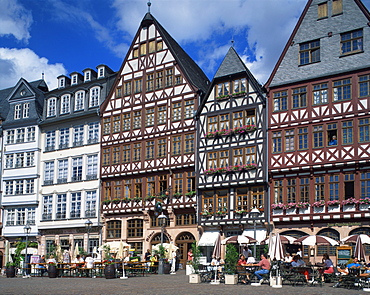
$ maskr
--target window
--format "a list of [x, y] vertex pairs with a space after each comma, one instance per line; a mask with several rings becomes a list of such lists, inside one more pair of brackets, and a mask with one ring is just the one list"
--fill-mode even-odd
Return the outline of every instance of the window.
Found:
[[369, 96], [370, 94], [370, 75], [359, 76], [359, 96], [362, 97]]
[[226, 213], [228, 209], [228, 197], [227, 190], [220, 190], [222, 191], [218, 191], [216, 195], [216, 212], [221, 212]]
[[49, 185], [53, 184], [54, 176], [54, 162], [52, 161], [50, 162], [45, 162], [44, 181], [44, 185]]
[[251, 163], [255, 163], [256, 161], [256, 147], [254, 146], [250, 146], [252, 147], [246, 147], [245, 150], [245, 163], [249, 164]]
[[162, 138], [164, 139], [159, 139], [158, 142], [158, 153], [157, 157], [160, 158], [166, 157], [167, 153], [167, 150], [166, 139]]
[[361, 143], [365, 142], [369, 142], [370, 140], [370, 119], [368, 118], [364, 119], [360, 119], [359, 122], [359, 142]]
[[140, 198], [142, 197], [142, 179], [140, 178], [138, 178], [134, 180], [135, 184], [134, 182], [134, 189], [135, 197]]
[[229, 114], [221, 114], [223, 115], [219, 115], [220, 129], [229, 129]]
[[275, 180], [274, 183], [274, 202], [275, 204], [282, 203], [283, 201], [283, 181], [281, 180]]
[[116, 95], [116, 98], [118, 98], [122, 97], [122, 88], [120, 87], [118, 88], [116, 88], [116, 93], [115, 91]]
[[137, 58], [139, 54], [139, 49], [138, 48], [134, 48], [133, 51], [133, 58]]
[[344, 197], [345, 199], [354, 198], [354, 174], [350, 173], [346, 173], [345, 175], [344, 173]]
[[62, 128], [64, 129], [60, 129], [59, 134], [59, 149], [69, 148], [69, 128]]
[[290, 129], [285, 131], [285, 151], [295, 151], [294, 129]]
[[47, 100], [47, 117], [51, 117], [56, 115], [56, 98], [51, 98]]
[[195, 224], [196, 224], [196, 214], [192, 213], [186, 213], [184, 214], [177, 214], [176, 217], [176, 226], [186, 225]]
[[98, 143], [99, 139], [99, 122], [92, 122], [88, 124], [88, 142], [89, 144]]
[[343, 122], [342, 123], [342, 144], [353, 144], [353, 121], [345, 121]]
[[67, 182], [68, 174], [68, 159], [64, 159], [62, 160], [58, 160], [58, 169], [57, 174], [58, 172], [57, 181], [59, 183], [65, 183]]
[[134, 81], [134, 92], [136, 93], [140, 93], [142, 90], [142, 79], [138, 79]]
[[110, 134], [111, 132], [111, 119], [109, 116], [108, 118], [104, 118], [103, 121], [103, 134]]
[[158, 107], [158, 115], [157, 124], [165, 124], [167, 121], [167, 113], [166, 108], [167, 110], [166, 106], [162, 106]]
[[[243, 111], [237, 111], [239, 112], [234, 112], [233, 115], [233, 128], [238, 127], [240, 127], [244, 125], [243, 122], [244, 117], [243, 116]], [[208, 130], [211, 131], [215, 131], [213, 130]]]
[[125, 82], [124, 85], [124, 94], [125, 96], [130, 95], [132, 91], [131, 88], [131, 81], [127, 82]]
[[228, 167], [229, 165], [229, 151], [227, 150], [223, 151], [219, 151], [219, 161], [220, 167]]
[[181, 173], [177, 173], [175, 174], [174, 175], [174, 179], [173, 177], [174, 183], [174, 193], [183, 193], [183, 174]]
[[15, 209], [7, 209], [6, 212], [6, 226], [14, 226], [15, 224]]
[[188, 192], [192, 191], [196, 191], [196, 185], [195, 187], [196, 183], [195, 172], [189, 172], [188, 171], [186, 180], [187, 184], [187, 190]]
[[143, 220], [141, 219], [132, 219], [127, 221], [127, 231], [128, 237], [142, 237], [143, 235]]
[[131, 180], [126, 180], [124, 181], [125, 183], [124, 182], [123, 196], [125, 198], [131, 198]]
[[148, 45], [149, 45], [149, 49], [148, 52], [150, 53], [154, 53], [156, 50], [155, 44], [155, 40], [151, 40], [153, 41], [150, 41]]
[[134, 111], [133, 124], [133, 128], [136, 129], [140, 129], [141, 127], [141, 111], [136, 111], [135, 113]]
[[103, 78], [105, 75], [105, 69], [103, 68], [99, 68], [98, 73], [98, 78]]
[[95, 107], [99, 105], [100, 92], [100, 88], [99, 87], [95, 87], [90, 90], [90, 98], [89, 107]]
[[77, 181], [81, 181], [82, 179], [82, 157], [72, 158], [72, 180], [73, 182]]
[[95, 217], [96, 215], [96, 208], [97, 192], [95, 191], [87, 191], [86, 193], [85, 216], [86, 217]]
[[193, 153], [194, 151], [194, 134], [187, 134], [184, 136], [185, 138], [184, 153]]
[[29, 118], [30, 106], [30, 104], [28, 103], [24, 103], [23, 106], [23, 118]]
[[14, 119], [16, 120], [21, 118], [21, 104], [16, 104], [14, 108]]
[[185, 101], [185, 119], [193, 118], [194, 114], [194, 100], [189, 100]]
[[117, 133], [120, 132], [121, 123], [121, 119], [119, 114], [118, 116], [114, 116], [113, 119], [113, 133]]
[[154, 108], [150, 108], [152, 109], [147, 109], [146, 112], [146, 126], [153, 126], [154, 124]]
[[175, 121], [181, 120], [181, 102], [179, 103], [174, 103], [173, 105], [173, 109], [172, 120]]
[[320, 61], [320, 40], [314, 40], [316, 41], [312, 41], [300, 44], [300, 49], [299, 53], [300, 59], [300, 65], [304, 65]]
[[233, 94], [237, 94], [246, 92], [247, 88], [246, 78], [241, 78], [243, 79], [240, 79], [233, 81]]
[[159, 51], [163, 49], [163, 42], [161, 41], [157, 41], [157, 51]]
[[6, 181], [5, 184], [5, 195], [13, 195], [13, 181]]
[[59, 194], [57, 195], [56, 210], [56, 219], [65, 219], [66, 217], [66, 207], [67, 201], [66, 194]]
[[274, 153], [278, 153], [282, 152], [282, 139], [281, 132], [273, 132], [272, 135], [272, 142], [273, 146], [272, 151]]
[[165, 86], [168, 87], [172, 86], [173, 84], [173, 70], [171, 67], [170, 69], [166, 69], [165, 71], [166, 75], [165, 80]]
[[35, 141], [35, 127], [29, 127], [25, 130], [27, 130], [26, 135], [27, 138], [26, 139], [28, 142]]
[[122, 163], [126, 163], [130, 162], [131, 158], [131, 150], [130, 145], [123, 145], [122, 148]]
[[309, 178], [301, 178], [300, 180], [300, 184], [299, 188], [300, 192], [300, 202], [309, 202]]
[[26, 222], [27, 223], [31, 225], [35, 225], [35, 223], [36, 209], [34, 208], [26, 208], [27, 211], [25, 212], [27, 213]]
[[122, 222], [118, 220], [114, 220], [112, 221], [107, 221], [107, 238], [121, 238], [121, 226]]
[[202, 197], [202, 206], [201, 210], [204, 212], [215, 213], [214, 206], [214, 199], [213, 192], [211, 191], [207, 191], [209, 192], [204, 192], [204, 193]]
[[84, 99], [85, 95], [84, 91], [80, 91], [75, 94], [75, 111], [79, 111], [84, 109]]
[[333, 146], [338, 144], [337, 135], [337, 124], [335, 123], [331, 123], [333, 124], [327, 124], [327, 141], [329, 146]]
[[27, 194], [31, 194], [35, 193], [34, 186], [34, 179], [26, 179], [25, 182], [25, 193]]
[[339, 175], [330, 175], [329, 178], [329, 196], [330, 200], [339, 200]]
[[110, 200], [111, 198], [111, 184], [113, 183], [109, 182], [103, 182], [103, 186], [104, 200]]
[[183, 83], [182, 76], [178, 75], [176, 76], [175, 77], [175, 85], [181, 85]]
[[126, 113], [122, 115], [122, 130], [125, 131], [129, 131], [131, 128], [131, 115], [130, 113]]
[[308, 131], [307, 127], [305, 128], [298, 128], [298, 146], [299, 150], [308, 149]]
[[246, 124], [249, 125], [255, 125], [256, 123], [256, 114], [255, 109], [249, 109], [251, 110], [246, 110]]
[[71, 205], [70, 203], [71, 209], [70, 214], [70, 218], [80, 218], [81, 216], [81, 192], [76, 192], [78, 193], [71, 193]]
[[14, 154], [9, 154], [5, 156], [5, 159], [6, 157], [5, 168], [13, 168], [14, 164]]
[[217, 97], [221, 97], [228, 96], [230, 93], [230, 83], [228, 82], [224, 82], [216, 85], [216, 93]]
[[23, 185], [23, 180], [16, 180], [15, 183], [15, 192], [13, 192], [17, 195], [22, 195], [23, 193], [24, 186]]
[[19, 168], [24, 167], [24, 153], [17, 153], [16, 156], [15, 168]]
[[112, 160], [112, 164], [115, 165], [120, 163], [120, 146], [115, 146], [114, 148], [113, 146]]
[[30, 167], [34, 166], [35, 153], [33, 152], [27, 152], [26, 155], [26, 161], [25, 165], [26, 167]]
[[208, 155], [208, 169], [210, 169], [217, 168], [218, 166], [218, 159], [217, 157], [218, 153], [216, 152], [209, 152]]
[[146, 80], [147, 85], [146, 89], [149, 93], [149, 91], [153, 91], [154, 89], [154, 74], [152, 73], [150, 74], [148, 74], [147, 77], [147, 82]]
[[72, 85], [78, 84], [77, 83], [77, 75], [72, 75]]
[[77, 125], [79, 126], [75, 126], [73, 130], [74, 132], [74, 136], [73, 145], [74, 147], [81, 146], [83, 145], [84, 135], [84, 125]]
[[358, 30], [341, 34], [341, 54], [344, 55], [353, 53], [362, 52], [363, 48], [363, 33], [362, 29]]
[[313, 146], [314, 148], [318, 148], [323, 147], [323, 126], [321, 125], [317, 126], [313, 126]]
[[43, 209], [42, 220], [50, 220], [52, 219], [53, 205], [53, 196], [51, 195], [46, 195], [48, 196], [43, 196]]
[[364, 172], [362, 173], [361, 174], [361, 178], [360, 182], [361, 184], [361, 188], [360, 197], [363, 198], [368, 198], [370, 195], [370, 172]]
[[112, 149], [108, 148], [104, 148], [106, 149], [103, 149], [102, 164], [103, 166], [107, 166], [110, 165], [110, 150]]
[[85, 76], [84, 79], [85, 77], [84, 81], [87, 82], [85, 81], [90, 81], [91, 79], [91, 73], [92, 72], [89, 71], [85, 72]]
[[6, 143], [8, 144], [12, 144], [14, 143], [15, 131], [16, 130], [11, 130], [7, 131]]
[[61, 98], [61, 114], [66, 114], [70, 112], [70, 95], [63, 95]]
[[87, 179], [97, 179], [98, 167], [98, 155], [91, 155], [87, 156]]
[[342, 80], [336, 81], [333, 83], [333, 92], [334, 98], [333, 96], [334, 101], [348, 100], [351, 99], [351, 79], [346, 79]]
[[307, 92], [306, 87], [300, 87], [302, 88], [293, 89], [293, 108], [298, 108], [307, 107]]
[[283, 111], [287, 110], [287, 91], [282, 91], [280, 92], [275, 92], [274, 95], [274, 111]]
[[212, 116], [214, 117], [208, 117], [208, 132], [214, 132], [218, 130], [218, 117], [216, 116]]
[[141, 143], [136, 143], [135, 145], [134, 143], [133, 154], [133, 161], [140, 161], [141, 159]]
[[297, 201], [296, 198], [296, 180], [294, 179], [288, 179], [287, 182], [287, 202], [289, 203], [293, 202], [293, 203]]
[[146, 43], [142, 43], [141, 45], [140, 43], [140, 56], [142, 56], [146, 55], [147, 51], [146, 49], [147, 45]]
[[333, 0], [332, 5], [332, 14], [333, 16], [338, 15], [343, 13], [343, 11], [342, 0]]
[[155, 195], [156, 191], [155, 181], [155, 177], [147, 177], [147, 188], [146, 193], [148, 196], [152, 196]]
[[154, 141], [147, 141], [146, 144], [146, 152], [145, 159], [153, 159], [154, 157]]
[[328, 84], [326, 83], [322, 83], [324, 84], [320, 84], [314, 85], [313, 98], [313, 104], [315, 105], [328, 103]]
[[16, 221], [16, 225], [25, 225], [26, 212], [24, 211], [27, 209], [23, 208], [18, 208], [16, 211], [17, 216]]
[[318, 19], [327, 18], [328, 16], [328, 6], [327, 2], [323, 2], [325, 3], [320, 3], [318, 6]]
[[172, 154], [175, 155], [179, 155], [181, 152], [181, 136], [174, 136], [173, 139]]
[[19, 128], [18, 130], [17, 128], [16, 143], [23, 143], [25, 139], [25, 129], [23, 128]]
[[164, 84], [163, 81], [164, 83], [163, 75], [163, 71], [158, 71], [160, 72], [156, 72], [156, 89], [160, 89], [163, 88]]

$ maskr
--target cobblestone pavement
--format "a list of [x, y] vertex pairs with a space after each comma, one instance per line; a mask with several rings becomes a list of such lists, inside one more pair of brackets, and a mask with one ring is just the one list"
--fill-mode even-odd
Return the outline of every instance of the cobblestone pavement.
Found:
[[337, 295], [368, 294], [361, 290], [349, 290], [341, 288], [332, 288], [332, 284], [327, 283], [322, 287], [308, 287], [284, 285], [282, 289], [275, 289], [266, 284], [258, 287], [247, 285], [212, 285], [208, 283], [196, 284], [188, 284], [188, 278], [183, 271], [178, 271], [176, 275], [149, 275], [145, 277], [131, 277], [127, 280], [98, 278], [59, 278], [53, 279], [46, 277], [41, 278], [37, 277], [28, 279], [0, 277], [0, 295], [17, 294], [51, 294], [55, 295], [64, 294], [87, 294], [91, 295], [98, 294], [156, 294], [160, 295], [195, 294], [231, 294], [235, 295], [242, 294], [264, 295], [266, 294], [277, 295], [281, 294], [288, 295]]

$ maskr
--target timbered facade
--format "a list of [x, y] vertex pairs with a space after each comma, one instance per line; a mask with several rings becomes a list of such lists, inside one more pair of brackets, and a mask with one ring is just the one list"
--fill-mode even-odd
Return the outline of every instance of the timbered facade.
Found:
[[[267, 84], [269, 107], [269, 171], [271, 178], [271, 186], [272, 220], [276, 230], [281, 233], [297, 236], [316, 234], [326, 235], [338, 240], [355, 233], [369, 233], [368, 226], [370, 195], [370, 139], [369, 135], [370, 123], [369, 109], [370, 97], [370, 43], [369, 12], [359, 0], [335, 0], [329, 1], [309, 0]], [[316, 254], [320, 255], [329, 251], [331, 256], [335, 254], [335, 248], [318, 247]], [[308, 256], [308, 248], [304, 252]]]
[[[199, 198], [198, 202], [199, 214], [199, 222], [206, 236], [210, 232], [221, 231], [225, 237], [234, 235], [243, 232], [249, 236], [254, 237], [253, 223], [249, 216], [251, 209], [257, 208], [261, 211], [257, 221], [258, 238], [263, 239], [266, 235], [265, 221], [269, 218], [265, 209], [267, 204], [267, 177], [265, 165], [266, 157], [266, 112], [265, 97], [261, 86], [247, 68], [234, 49], [231, 47], [213, 79], [209, 90], [197, 113], [197, 133], [199, 145], [197, 177]], [[202, 237], [199, 244], [203, 244]]]
[[154, 210], [155, 202], [161, 202], [168, 221], [165, 231], [165, 242], [172, 241], [180, 247], [181, 261], [185, 262], [188, 246], [197, 238], [196, 213], [194, 207], [196, 198], [195, 157], [195, 126], [194, 115], [200, 100], [206, 91], [209, 81], [201, 70], [151, 14], [147, 13], [142, 21], [124, 61], [108, 98], [101, 108], [102, 120], [102, 141], [101, 145], [102, 157], [101, 167], [102, 187], [102, 211], [105, 223], [104, 241], [123, 240], [129, 243], [141, 255], [154, 244], [160, 241], [160, 228]]

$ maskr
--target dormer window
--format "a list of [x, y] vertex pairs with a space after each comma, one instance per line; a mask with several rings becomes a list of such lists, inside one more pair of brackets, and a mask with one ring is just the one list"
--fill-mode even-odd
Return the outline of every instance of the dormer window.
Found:
[[56, 98], [53, 97], [53, 98], [48, 99], [47, 104], [47, 117], [55, 116], [56, 114]]
[[103, 78], [105, 76], [104, 73], [104, 68], [102, 67], [103, 68], [99, 68], [98, 73], [98, 78]]
[[87, 82], [85, 81], [90, 81], [91, 79], [91, 73], [92, 72], [89, 71], [85, 72], [85, 80], [83, 81]]
[[72, 78], [72, 85], [78, 84], [77, 83], [77, 75], [73, 75]]
[[29, 116], [29, 112], [30, 104], [28, 103], [24, 103], [23, 106], [23, 118], [28, 118]]
[[21, 104], [17, 104], [16, 106], [15, 104], [14, 111], [14, 119], [17, 120], [21, 118]]
[[60, 78], [59, 81], [59, 88], [61, 88], [65, 87], [65, 78]]
[[85, 95], [84, 91], [80, 91], [75, 94], [75, 111], [83, 110], [84, 108], [84, 96], [85, 98], [84, 93]]

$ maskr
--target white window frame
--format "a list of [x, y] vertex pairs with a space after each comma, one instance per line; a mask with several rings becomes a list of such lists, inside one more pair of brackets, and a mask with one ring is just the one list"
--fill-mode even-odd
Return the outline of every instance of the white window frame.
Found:
[[73, 146], [82, 146], [84, 141], [84, 125], [73, 126]]
[[76, 91], [75, 98], [75, 111], [80, 111], [84, 109], [84, 105], [85, 93], [84, 91], [78, 91], [77, 93]]
[[51, 117], [56, 116], [56, 98], [54, 97], [47, 99], [47, 117]]
[[23, 106], [23, 118], [29, 118], [30, 107], [30, 103], [24, 103]]
[[100, 126], [99, 122], [92, 122], [88, 124], [88, 142], [89, 144], [94, 143], [98, 143], [99, 141], [99, 132]]
[[66, 114], [70, 113], [70, 96], [68, 93], [67, 95], [63, 95], [61, 98], [61, 111], [60, 109], [61, 114]]
[[97, 86], [90, 89], [90, 96], [89, 107], [95, 107], [99, 105], [100, 97], [100, 87]]
[[14, 107], [14, 120], [22, 119], [21, 118], [21, 108], [22, 110], [21, 104], [16, 104]]

